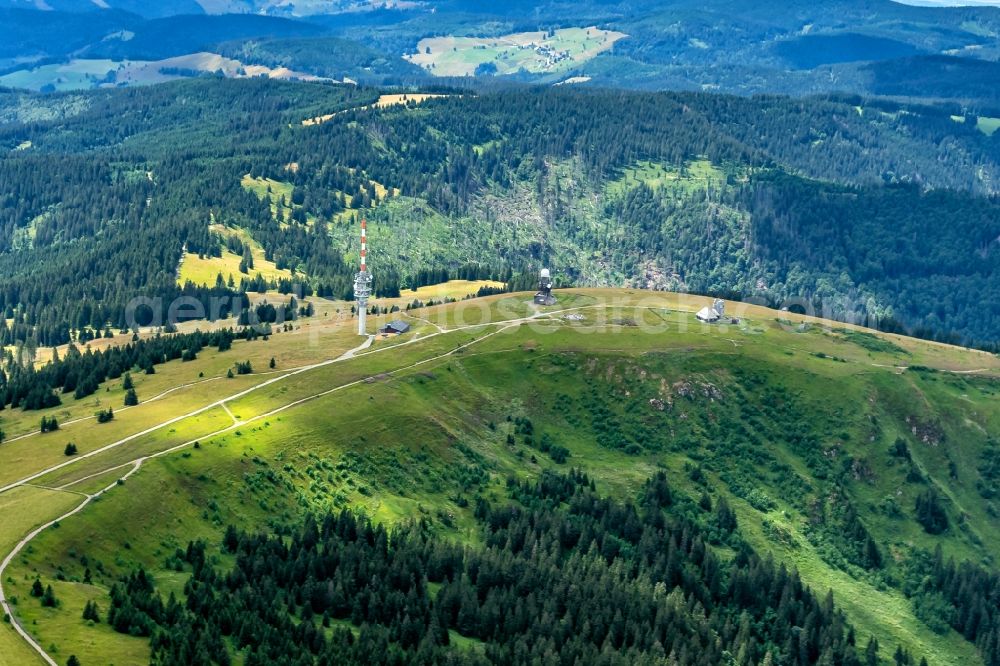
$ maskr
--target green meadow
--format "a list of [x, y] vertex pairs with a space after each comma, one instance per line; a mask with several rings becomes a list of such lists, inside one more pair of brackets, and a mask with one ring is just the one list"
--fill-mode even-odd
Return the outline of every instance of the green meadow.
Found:
[[[161, 366], [148, 382], [204, 380], [101, 424], [76, 425], [0, 446], [0, 467], [8, 483], [61, 463], [63, 439], [73, 436], [84, 454], [131, 436], [128, 442], [45, 474], [34, 483], [0, 493], [0, 505], [19, 519], [4, 523], [0, 543], [7, 550], [27, 532], [83, 500], [80, 494], [112, 489], [30, 542], [3, 574], [4, 592], [17, 599], [16, 616], [57, 661], [76, 653], [83, 663], [139, 663], [149, 658], [148, 642], [81, 619], [82, 607], [92, 599], [105, 610], [111, 585], [140, 564], [151, 572], [161, 593], [182, 595], [187, 573], [174, 567], [173, 554], [193, 539], [204, 539], [222, 566], [221, 533], [229, 523], [278, 531], [312, 513], [351, 508], [390, 524], [422, 519], [438, 534], [476, 546], [475, 499], [502, 497], [507, 478], [535, 478], [544, 470], [582, 469], [609, 495], [634, 499], [651, 474], [664, 469], [676, 493], [727, 497], [737, 512], [740, 530], [755, 548], [793, 566], [821, 595], [830, 589], [863, 643], [877, 637], [886, 660], [898, 644], [936, 664], [976, 664], [975, 648], [955, 633], [936, 634], [920, 617], [898, 583], [910, 558], [940, 546], [946, 555], [992, 566], [999, 547], [997, 510], [976, 488], [1000, 421], [1000, 359], [979, 352], [861, 330], [750, 306], [740, 307], [739, 324], [704, 326], [691, 315], [708, 299], [675, 294], [617, 290], [561, 290], [558, 305], [536, 309], [527, 293], [503, 295], [413, 311], [421, 323], [409, 334], [376, 342], [355, 357], [298, 370], [308, 332], [285, 334]], [[816, 524], [816, 505], [832, 496], [853, 509], [885, 552], [884, 570], [864, 571], [850, 561], [836, 532]], [[951, 526], [938, 537], [926, 533], [914, 518], [914, 497], [930, 486], [942, 495]], [[232, 379], [216, 378], [253, 348], [257, 358], [274, 356], [277, 369]], [[349, 321], [331, 326], [325, 356], [331, 361], [358, 342]], [[52, 586], [61, 604], [45, 609], [26, 592], [36, 577]], [[907, 442], [908, 463], [889, 452], [897, 438]], [[4, 626], [0, 646], [24, 649]], [[517, 424], [532, 422], [530, 437]]]

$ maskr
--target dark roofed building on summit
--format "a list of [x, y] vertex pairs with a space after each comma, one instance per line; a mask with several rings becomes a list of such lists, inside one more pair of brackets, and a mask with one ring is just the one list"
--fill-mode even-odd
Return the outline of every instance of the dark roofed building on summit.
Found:
[[402, 334], [408, 332], [411, 326], [406, 322], [399, 320], [395, 320], [386, 324], [380, 331], [382, 334]]

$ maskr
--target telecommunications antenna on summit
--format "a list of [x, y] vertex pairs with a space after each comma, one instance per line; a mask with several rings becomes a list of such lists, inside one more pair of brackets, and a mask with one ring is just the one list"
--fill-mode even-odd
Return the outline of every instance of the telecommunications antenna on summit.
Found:
[[371, 288], [373, 280], [372, 275], [368, 272], [366, 262], [367, 249], [366, 244], [366, 220], [362, 218], [361, 227], [360, 271], [355, 275], [354, 288], [354, 294], [357, 302], [358, 322], [358, 335], [367, 335], [366, 322], [368, 300], [371, 294]]

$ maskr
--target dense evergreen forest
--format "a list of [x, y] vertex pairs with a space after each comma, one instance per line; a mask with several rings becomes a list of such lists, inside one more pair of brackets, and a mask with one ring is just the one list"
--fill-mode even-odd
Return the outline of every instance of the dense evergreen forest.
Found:
[[[791, 297], [831, 316], [975, 344], [993, 344], [1000, 329], [996, 248], [1000, 234], [1000, 139], [954, 119], [956, 108], [916, 106], [857, 98], [741, 98], [704, 94], [518, 89], [462, 94], [383, 109], [370, 108], [380, 91], [358, 87], [248, 80], [197, 80], [146, 88], [41, 97], [15, 92], [0, 93], [0, 208], [0, 309], [5, 313], [4, 343], [62, 344], [84, 332], [124, 327], [128, 303], [137, 295], [167, 303], [183, 293], [205, 302], [269, 285], [248, 271], [243, 284], [179, 284], [176, 271], [185, 252], [213, 258], [234, 250], [210, 224], [246, 232], [278, 267], [295, 273], [282, 290], [350, 298], [357, 217], [369, 217], [377, 292], [393, 296], [434, 274], [519, 275], [550, 262], [564, 283], [685, 289], [781, 303]], [[291, 194], [253, 192], [244, 179], [281, 183]], [[328, 122], [304, 127], [302, 120], [336, 113]]]
[[[481, 546], [464, 546], [435, 536], [425, 523], [388, 530], [348, 511], [319, 517], [281, 535], [242, 532], [230, 525], [221, 548], [235, 561], [231, 569], [219, 566], [204, 542], [194, 542], [173, 557], [177, 566], [190, 573], [183, 602], [162, 598], [145, 570], [135, 571], [112, 588], [105, 619], [117, 631], [151, 638], [154, 665], [229, 664], [236, 649], [247, 664], [576, 664], [877, 664], [877, 644], [862, 644], [836, 608], [831, 594], [820, 600], [787, 567], [760, 558], [737, 536], [735, 518], [725, 501], [696, 503], [674, 495], [662, 472], [648, 481], [637, 504], [601, 498], [584, 473], [545, 474], [536, 482], [508, 481], [508, 500], [492, 503], [480, 499], [475, 512]], [[731, 550], [733, 558], [719, 558], [718, 548]]]

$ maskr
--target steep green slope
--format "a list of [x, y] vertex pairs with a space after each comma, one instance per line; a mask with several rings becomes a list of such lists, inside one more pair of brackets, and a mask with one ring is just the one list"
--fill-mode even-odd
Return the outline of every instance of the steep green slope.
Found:
[[[226, 525], [284, 533], [307, 513], [353, 508], [389, 525], [420, 517], [433, 537], [479, 547], [476, 501], [505, 502], [509, 477], [532, 480], [547, 470], [581, 469], [595, 481], [599, 494], [636, 502], [647, 479], [663, 470], [679, 507], [728, 501], [736, 512], [739, 540], [797, 570], [821, 598], [829, 588], [854, 628], [860, 650], [875, 636], [886, 661], [898, 645], [933, 664], [979, 663], [976, 647], [949, 626], [969, 610], [935, 589], [934, 552], [992, 571], [996, 565], [995, 434], [1000, 423], [995, 357], [929, 343], [814, 325], [782, 324], [774, 311], [747, 308], [738, 326], [704, 327], [689, 312], [698, 302], [623, 292], [561, 293], [554, 315], [513, 326], [464, 329], [373, 351], [339, 364], [304, 372], [226, 405], [240, 424], [152, 462], [79, 515], [42, 534], [15, 562], [4, 591], [19, 598], [17, 614], [45, 644], [90, 663], [105, 652], [125, 661], [145, 659], [149, 643], [79, 619], [85, 602], [94, 599], [106, 611], [110, 586], [142, 564], [163, 594], [182, 594], [192, 561], [174, 555], [192, 539], [205, 539], [213, 565], [226, 571], [234, 561], [220, 549]], [[526, 313], [522, 294], [420, 313], [447, 328], [479, 311]], [[36, 574], [52, 587], [63, 605], [46, 609], [27, 594]], [[60, 472], [37, 483], [61, 485], [75, 479]], [[565, 319], [560, 308], [572, 308], [583, 320]], [[74, 487], [97, 488], [106, 478]]]

